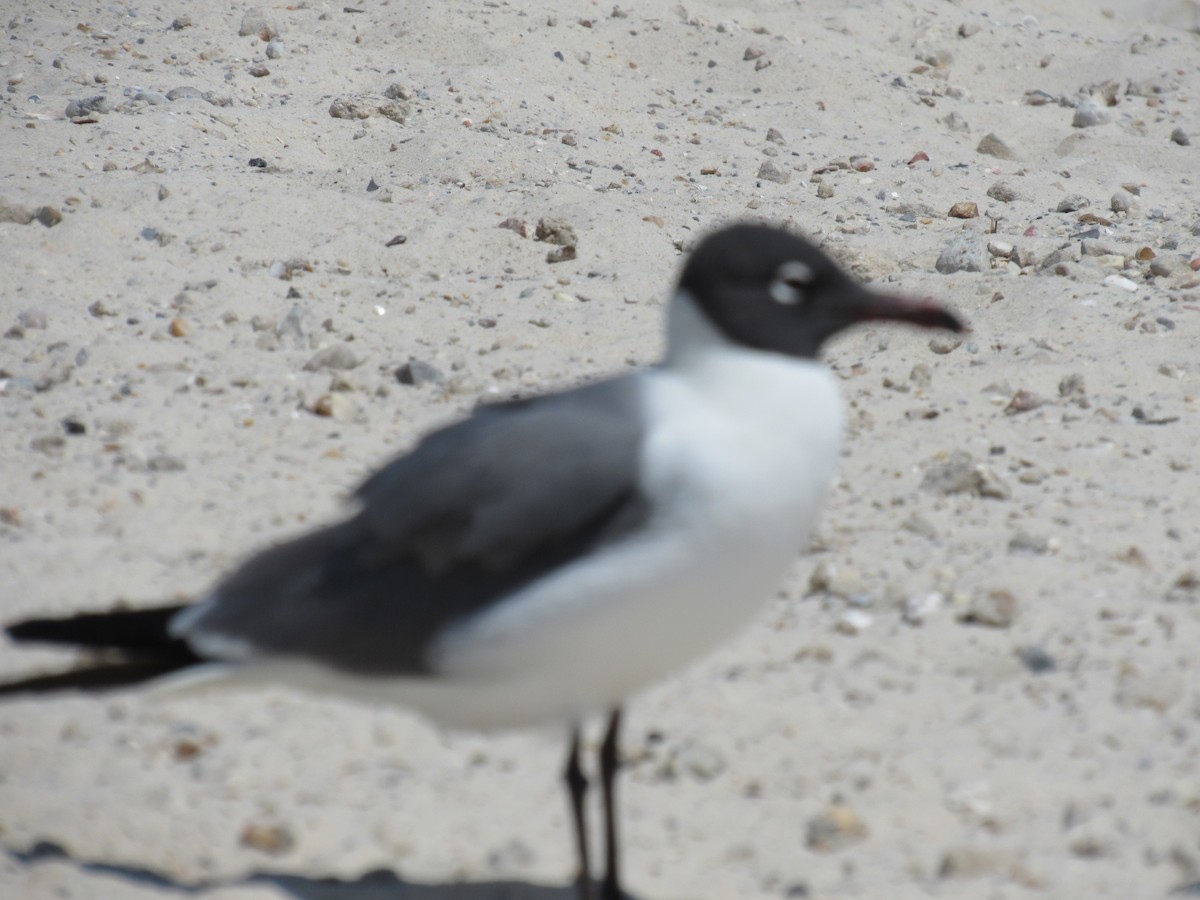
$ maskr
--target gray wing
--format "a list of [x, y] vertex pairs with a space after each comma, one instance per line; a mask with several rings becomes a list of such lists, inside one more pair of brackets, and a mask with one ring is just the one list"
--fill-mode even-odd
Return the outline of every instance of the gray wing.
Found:
[[643, 434], [637, 381], [622, 378], [535, 399], [481, 408], [473, 417], [425, 437], [413, 450], [370, 477], [356, 492], [363, 505], [356, 517], [269, 550], [249, 560], [218, 587], [210, 599], [181, 618], [175, 631], [201, 653], [232, 639], [259, 654], [302, 657], [350, 672], [384, 674], [427, 673], [426, 649], [447, 625], [482, 609], [594, 547], [628, 532], [648, 513], [636, 476]]

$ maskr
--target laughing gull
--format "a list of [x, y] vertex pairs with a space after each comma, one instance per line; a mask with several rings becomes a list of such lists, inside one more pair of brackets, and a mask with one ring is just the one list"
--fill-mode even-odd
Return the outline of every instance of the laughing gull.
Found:
[[739, 223], [706, 237], [691, 254], [669, 305], [667, 353], [658, 366], [560, 393], [484, 407], [462, 421], [428, 435], [410, 452], [375, 473], [357, 490], [358, 510], [353, 517], [254, 555], [196, 604], [28, 620], [7, 628], [11, 638], [104, 649], [110, 653], [79, 669], [0, 685], [0, 695], [71, 689], [98, 690], [161, 680], [169, 687], [233, 680], [273, 680], [362, 699], [400, 703], [448, 726], [491, 730], [560, 721], [570, 725], [566, 780], [578, 854], [580, 898], [594, 898], [584, 806], [588, 783], [580, 762], [580, 719], [606, 710], [609, 724], [599, 752], [607, 867], [598, 896], [621, 899], [614, 790], [622, 701], [730, 637], [758, 612], [806, 542], [835, 472], [844, 427], [836, 379], [816, 357], [823, 342], [855, 323], [881, 319], [960, 331], [959, 319], [930, 301], [887, 296], [860, 286], [809, 241], [774, 227]]

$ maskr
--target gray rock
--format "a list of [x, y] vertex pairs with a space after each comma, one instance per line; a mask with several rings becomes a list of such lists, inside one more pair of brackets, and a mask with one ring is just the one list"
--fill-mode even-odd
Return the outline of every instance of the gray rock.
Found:
[[338, 343], [322, 349], [306, 362], [303, 368], [307, 371], [330, 370], [350, 370], [360, 365], [360, 361], [351, 349], [345, 343]]
[[445, 377], [441, 370], [426, 361], [411, 359], [395, 370], [395, 375], [399, 384], [418, 386], [429, 384], [439, 385], [445, 382]]
[[277, 40], [269, 41], [265, 51], [266, 55], [269, 59], [278, 59], [282, 57], [286, 48], [283, 43]]
[[71, 100], [66, 106], [65, 113], [67, 118], [78, 118], [94, 114], [105, 113], [111, 109], [111, 104], [105, 95], [95, 95], [91, 97]]
[[1133, 199], [1128, 191], [1122, 189], [1115, 192], [1112, 196], [1110, 202], [1110, 208], [1115, 212], [1128, 212], [1131, 208], [1133, 204]]
[[1175, 127], [1170, 134], [1170, 140], [1175, 143], [1181, 146], [1189, 146], [1191, 142], [1190, 137], [1181, 127]]
[[1056, 212], [1063, 213], [1073, 212], [1091, 205], [1090, 200], [1082, 194], [1070, 194], [1060, 200], [1056, 207]]
[[1009, 628], [1015, 620], [1018, 605], [1015, 596], [1006, 590], [991, 590], [973, 597], [960, 619], [963, 623], [980, 625], [996, 628]]
[[988, 133], [980, 142], [976, 148], [979, 153], [1006, 160], [1018, 160], [1018, 154], [1004, 139], [994, 133]]
[[948, 130], [954, 133], [960, 133], [965, 134], [970, 132], [970, 127], [966, 120], [957, 111], [953, 111], [948, 114], [939, 120], [946, 126]]
[[1083, 128], [1092, 127], [1108, 123], [1111, 118], [1105, 107], [1095, 100], [1089, 97], [1081, 101], [1076, 107], [1072, 122], [1072, 126], [1076, 128]]
[[238, 36], [258, 35], [263, 41], [270, 41], [279, 36], [280, 31], [274, 22], [269, 19], [265, 11], [260, 8], [250, 8], [244, 15], [239, 28]]
[[761, 164], [757, 173], [757, 178], [768, 181], [781, 184], [787, 184], [790, 180], [791, 176], [772, 161], [768, 159]]
[[992, 184], [987, 191], [987, 196], [1000, 202], [1009, 203], [1019, 200], [1026, 199], [1024, 195], [1008, 181], [1001, 180]]
[[963, 232], [951, 240], [939, 256], [936, 263], [936, 270], [944, 275], [960, 271], [981, 272], [990, 270], [990, 263], [985, 241], [981, 235], [973, 232]]
[[202, 99], [203, 93], [198, 89], [189, 85], [174, 88], [167, 92], [166, 97], [169, 101], [175, 101], [193, 99]]
[[982, 497], [994, 499], [1008, 499], [1011, 491], [990, 468], [977, 462], [967, 451], [955, 450], [947, 457], [934, 460], [929, 464], [921, 484], [922, 488], [946, 495], [958, 493], [973, 493]]

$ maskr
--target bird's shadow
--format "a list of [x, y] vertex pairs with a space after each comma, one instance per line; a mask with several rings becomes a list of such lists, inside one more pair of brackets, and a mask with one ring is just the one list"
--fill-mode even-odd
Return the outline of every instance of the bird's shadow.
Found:
[[[26, 851], [9, 850], [9, 854], [21, 864], [31, 865], [54, 860], [71, 862], [83, 871], [176, 892], [181, 896], [194, 896], [211, 889], [262, 884], [274, 886], [286, 896], [298, 900], [577, 900], [576, 886], [548, 886], [519, 881], [464, 882], [449, 884], [426, 884], [403, 880], [390, 870], [378, 870], [366, 873], [356, 879], [318, 878], [261, 871], [236, 880], [218, 880], [196, 883], [180, 883], [161, 873], [140, 867], [75, 859], [62, 846], [43, 840]], [[625, 900], [637, 900], [627, 894]]]

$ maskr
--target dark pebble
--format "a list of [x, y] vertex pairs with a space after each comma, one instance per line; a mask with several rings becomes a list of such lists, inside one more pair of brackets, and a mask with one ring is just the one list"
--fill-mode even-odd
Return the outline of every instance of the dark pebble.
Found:
[[418, 386], [426, 384], [441, 384], [444, 380], [444, 376], [440, 369], [429, 363], [419, 360], [413, 359], [400, 366], [395, 372], [395, 376], [400, 384]]
[[249, 160], [249, 164], [251, 167], [262, 168], [266, 168], [267, 164], [266, 159], [256, 157]]
[[1028, 646], [1019, 649], [1016, 654], [1020, 660], [1032, 673], [1039, 674], [1054, 671], [1057, 667], [1057, 663], [1049, 653], [1040, 647], [1036, 646]]
[[76, 436], [86, 434], [87, 429], [85, 424], [74, 418], [67, 418], [62, 421], [64, 429], [68, 435]]

